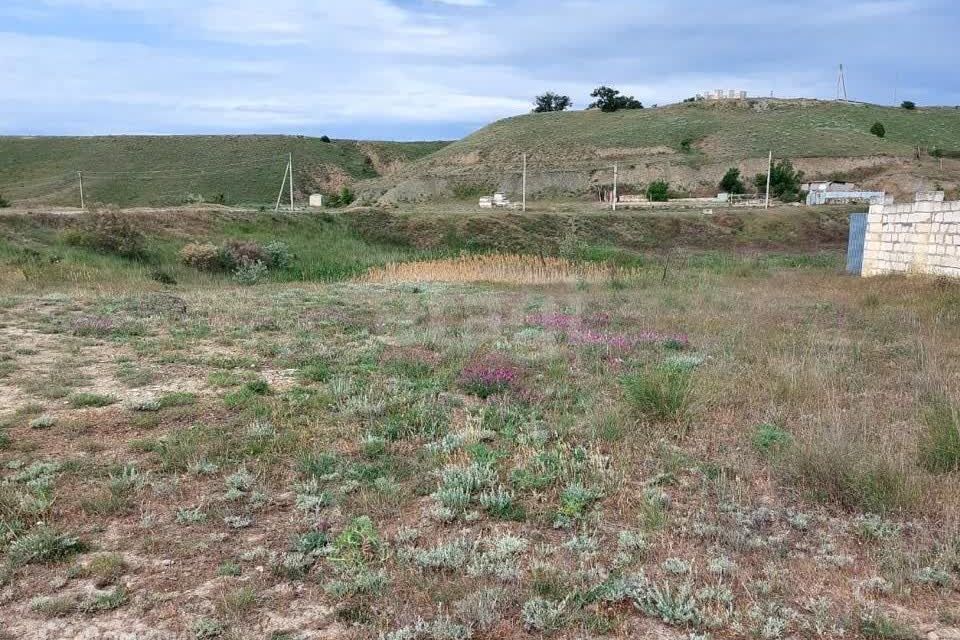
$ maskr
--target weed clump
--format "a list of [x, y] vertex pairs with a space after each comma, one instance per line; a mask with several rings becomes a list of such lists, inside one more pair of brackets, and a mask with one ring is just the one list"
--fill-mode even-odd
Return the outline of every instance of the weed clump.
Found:
[[662, 366], [646, 372], [639, 372], [624, 376], [621, 381], [626, 397], [632, 408], [642, 417], [649, 420], [665, 422], [682, 420], [688, 413], [693, 385], [691, 371], [687, 368], [672, 366]]
[[960, 470], [960, 410], [945, 398], [937, 398], [928, 405], [922, 417], [926, 427], [926, 432], [920, 443], [920, 461], [923, 467], [933, 473], [942, 473]]

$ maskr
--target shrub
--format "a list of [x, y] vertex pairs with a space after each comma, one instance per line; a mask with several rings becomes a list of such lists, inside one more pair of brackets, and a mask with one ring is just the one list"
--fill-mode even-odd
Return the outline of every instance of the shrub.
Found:
[[741, 178], [741, 173], [739, 169], [735, 167], [730, 167], [724, 175], [719, 184], [721, 190], [730, 194], [743, 194], [745, 191], [745, 186]]
[[236, 269], [242, 266], [257, 263], [268, 264], [270, 260], [268, 252], [258, 242], [231, 239], [225, 242], [220, 249], [220, 253], [223, 264], [232, 269]]
[[916, 108], [916, 103], [912, 101], [908, 100], [901, 102], [901, 107], [906, 110], [915, 110]]
[[344, 186], [339, 193], [329, 196], [326, 200], [327, 206], [332, 207], [344, 207], [353, 203], [355, 199], [355, 195], [349, 187]]
[[329, 143], [332, 141], [331, 140], [328, 135], [324, 135], [322, 136], [321, 136], [320, 140], [325, 143]]
[[669, 185], [666, 181], [658, 180], [653, 182], [647, 187], [646, 194], [648, 199], [653, 202], [665, 202], [669, 200]]
[[923, 467], [929, 471], [935, 473], [951, 472], [960, 470], [960, 410], [944, 397], [933, 400], [927, 407], [922, 418], [926, 427], [926, 432], [920, 443], [920, 461]]
[[261, 281], [268, 274], [268, 268], [261, 260], [256, 262], [240, 264], [234, 271], [234, 280], [241, 285], [254, 285]]
[[875, 122], [870, 129], [870, 133], [880, 138], [884, 138], [886, 133], [885, 128], [883, 124], [879, 122]]
[[12, 204], [7, 200], [0, 194], [0, 208], [9, 208]]
[[266, 264], [273, 269], [287, 269], [291, 265], [293, 257], [287, 244], [281, 241], [272, 241], [267, 243], [262, 247], [267, 256], [267, 260]]
[[186, 245], [180, 250], [179, 255], [182, 262], [188, 266], [192, 267], [201, 271], [219, 271], [225, 268], [220, 250], [214, 245], [210, 243], [191, 243]]
[[621, 381], [628, 401], [637, 413], [646, 419], [663, 421], [680, 420], [685, 416], [689, 408], [692, 385], [692, 375], [689, 370], [673, 367], [660, 367], [648, 372], [641, 372], [625, 376]]
[[66, 239], [69, 244], [85, 247], [101, 253], [117, 255], [122, 257], [135, 259], [144, 257], [146, 240], [142, 232], [135, 228], [128, 217], [115, 212], [97, 212], [83, 214], [80, 219], [79, 229], [67, 235]]

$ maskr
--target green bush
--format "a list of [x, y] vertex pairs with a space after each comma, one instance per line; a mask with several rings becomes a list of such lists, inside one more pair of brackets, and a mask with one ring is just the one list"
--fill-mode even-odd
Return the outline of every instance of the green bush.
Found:
[[960, 470], [960, 410], [945, 398], [940, 397], [930, 402], [924, 412], [923, 421], [926, 427], [926, 432], [920, 442], [920, 461], [922, 466], [929, 471], [935, 473], [953, 472]]
[[901, 107], [906, 110], [915, 110], [916, 106], [915, 102], [908, 100], [901, 102]]
[[883, 124], [879, 122], [875, 122], [870, 129], [870, 133], [880, 138], [884, 138], [886, 133], [885, 128]]
[[[795, 170], [790, 159], [784, 159], [774, 164], [771, 169], [770, 176], [770, 193], [772, 197], [778, 198], [784, 202], [793, 202], [798, 200], [800, 193], [800, 186], [804, 177], [804, 172]], [[759, 193], [766, 193], [767, 179], [767, 174], [756, 174], [755, 179], [755, 185]]]
[[0, 208], [9, 208], [12, 204], [7, 200], [0, 194]]
[[646, 194], [648, 199], [653, 202], [665, 202], [669, 200], [669, 185], [666, 181], [658, 180], [653, 182], [647, 187]]
[[336, 208], [337, 207], [343, 207], [348, 206], [354, 202], [356, 198], [356, 196], [349, 187], [344, 186], [339, 193], [328, 197], [326, 200], [327, 206]]
[[648, 372], [641, 372], [625, 376], [621, 380], [627, 400], [635, 411], [644, 418], [657, 421], [669, 421], [680, 420], [685, 417], [689, 409], [692, 387], [692, 375], [690, 370], [674, 367], [663, 366]]
[[724, 175], [719, 184], [719, 188], [723, 191], [730, 194], [743, 194], [745, 191], [745, 186], [741, 178], [741, 173], [739, 169], [735, 167], [731, 167]]

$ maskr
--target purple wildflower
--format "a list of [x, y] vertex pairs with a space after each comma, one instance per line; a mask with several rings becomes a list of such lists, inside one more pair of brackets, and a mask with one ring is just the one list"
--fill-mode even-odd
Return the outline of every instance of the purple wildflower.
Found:
[[481, 398], [486, 398], [504, 392], [519, 376], [519, 370], [507, 360], [494, 356], [486, 356], [467, 365], [462, 371], [459, 377], [459, 383], [464, 390]]

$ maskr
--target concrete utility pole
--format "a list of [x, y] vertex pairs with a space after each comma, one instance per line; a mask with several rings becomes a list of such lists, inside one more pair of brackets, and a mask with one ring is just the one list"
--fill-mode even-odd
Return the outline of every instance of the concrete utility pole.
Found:
[[292, 151], [289, 155], [289, 159], [288, 164], [289, 168], [290, 196], [290, 211], [292, 212], [294, 209], [294, 191], [293, 174], [293, 170]]
[[287, 176], [290, 169], [289, 163], [285, 168], [283, 176], [283, 180], [281, 186], [278, 196], [275, 208], [275, 212], [278, 212], [280, 204], [284, 191], [285, 185], [286, 187]]
[[613, 189], [613, 197], [612, 210], [616, 211], [617, 206], [618, 194], [618, 163], [615, 163], [613, 168], [614, 172]]
[[527, 156], [525, 152], [522, 156], [523, 169], [522, 176], [522, 211], [526, 212], [526, 195], [527, 173]]
[[82, 210], [85, 210], [84, 196], [83, 183], [82, 175], [82, 171], [78, 171], [77, 173], [79, 180], [80, 193], [81, 207]]
[[771, 171], [772, 173], [772, 151], [770, 151], [768, 162], [768, 167], [766, 189], [766, 194], [765, 209], [769, 209], [770, 203]]

